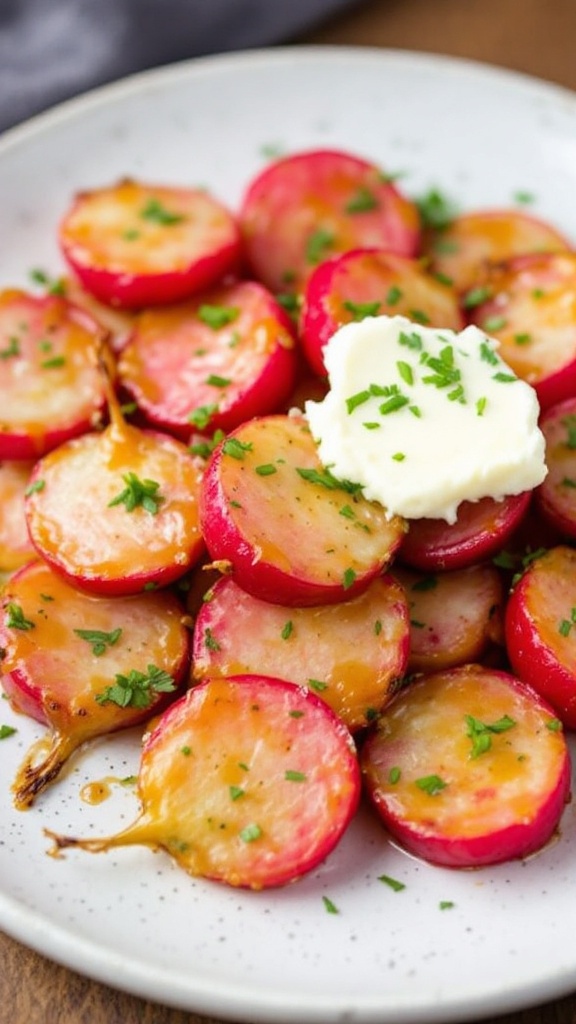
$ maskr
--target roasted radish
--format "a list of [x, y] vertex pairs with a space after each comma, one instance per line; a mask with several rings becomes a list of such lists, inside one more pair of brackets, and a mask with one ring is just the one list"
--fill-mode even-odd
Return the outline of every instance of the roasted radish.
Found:
[[408, 664], [408, 672], [429, 672], [453, 667], [478, 660], [497, 645], [504, 645], [503, 625], [504, 593], [502, 578], [497, 568], [487, 562], [459, 570], [425, 574], [408, 570], [398, 565], [393, 566], [392, 573], [404, 588], [409, 606], [410, 626], [410, 650]]
[[447, 226], [431, 232], [425, 240], [424, 249], [429, 258], [432, 270], [451, 282], [459, 292], [466, 293], [469, 289], [483, 286], [486, 272], [491, 264], [529, 253], [556, 252], [570, 249], [570, 244], [554, 226], [523, 211], [511, 209], [507, 210], [481, 210], [456, 216]]
[[576, 254], [571, 252], [541, 253], [517, 257], [491, 268], [485, 279], [485, 287], [470, 290], [467, 303], [469, 319], [499, 341], [499, 354], [519, 377], [534, 386], [542, 410], [571, 396], [576, 392]]
[[292, 608], [259, 600], [241, 589], [230, 579], [223, 578], [211, 588], [197, 616], [194, 629], [193, 673], [196, 678], [217, 677], [242, 673], [257, 673], [283, 678], [310, 689], [326, 701], [352, 731], [366, 725], [389, 700], [395, 685], [406, 669], [409, 637], [407, 604], [402, 589], [388, 574], [374, 580], [363, 594], [341, 603], [311, 608]]
[[546, 458], [548, 473], [546, 478], [535, 492], [535, 506], [546, 522], [564, 538], [576, 540], [576, 398], [572, 397], [549, 408], [542, 416], [540, 426], [546, 440]]
[[148, 588], [168, 584], [183, 575], [203, 552], [199, 521], [200, 466], [182, 442], [165, 434], [141, 430], [125, 422], [114, 399], [110, 396], [111, 423], [104, 431], [88, 433], [62, 445], [36, 463], [26, 499], [26, 518], [31, 539], [38, 553], [70, 582], [92, 592], [113, 595], [136, 593]]
[[444, 519], [413, 519], [399, 551], [399, 559], [410, 567], [425, 571], [437, 571], [463, 568], [489, 558], [499, 551], [521, 523], [530, 505], [530, 491], [515, 495], [510, 495], [498, 501], [488, 497], [475, 502], [462, 502], [458, 509], [456, 522], [450, 525]]
[[142, 813], [135, 823], [116, 835], [101, 839], [81, 839], [48, 833], [59, 848], [78, 847], [95, 853], [134, 843], [165, 849], [188, 873], [255, 890], [281, 885], [296, 880], [326, 858], [340, 840], [357, 807], [360, 785], [358, 764], [350, 733], [333, 713], [318, 697], [288, 682], [255, 674], [207, 681], [194, 688], [163, 715], [145, 742], [138, 779]]
[[336, 479], [318, 460], [315, 444], [304, 417], [279, 415], [254, 419], [235, 430], [214, 450], [203, 476], [200, 507], [202, 532], [211, 557], [244, 589], [256, 597], [279, 604], [296, 605], [329, 604], [360, 593], [390, 562], [404, 534], [404, 521], [397, 516], [389, 520], [383, 507], [363, 499], [356, 484]]
[[87, 291], [105, 304], [127, 308], [139, 308], [184, 300], [195, 292], [213, 285], [227, 273], [237, 268], [240, 252], [239, 230], [232, 215], [205, 190], [157, 185], [126, 179], [113, 185], [78, 194], [61, 222], [59, 236], [62, 252], [74, 273]]
[[343, 324], [366, 317], [384, 314], [405, 316], [416, 324], [424, 324], [458, 331], [465, 325], [456, 291], [428, 273], [418, 261], [386, 251], [373, 249], [352, 251], [325, 261], [309, 277], [304, 296], [300, 325], [303, 347], [311, 367], [320, 375], [326, 374], [322, 351], [329, 339]]
[[186, 677], [189, 659], [189, 634], [180, 602], [168, 591], [114, 599], [84, 594], [61, 579], [44, 562], [36, 561], [20, 569], [4, 587], [0, 625], [2, 686], [15, 708], [49, 726], [50, 736], [31, 747], [12, 784], [17, 809], [29, 807], [40, 792], [56, 779], [69, 756], [88, 740], [138, 723], [160, 710]]
[[118, 368], [120, 383], [149, 423], [187, 441], [193, 431], [230, 430], [251, 417], [276, 411], [292, 392], [296, 376], [295, 331], [285, 312], [262, 286], [253, 282], [240, 282], [202, 293], [198, 299], [163, 309], [149, 310], [139, 316], [134, 330], [120, 357]]
[[111, 370], [110, 358], [105, 346], [106, 332], [89, 315], [58, 295], [35, 296], [11, 288], [0, 293], [0, 459], [33, 460], [66, 440], [99, 426], [105, 412], [106, 397], [98, 362], [107, 358]]
[[379, 247], [407, 256], [416, 255], [420, 240], [420, 227], [417, 209], [376, 166], [354, 155], [338, 151], [318, 150], [297, 153], [275, 161], [251, 182], [245, 195], [240, 213], [240, 222], [249, 264], [256, 277], [275, 292], [299, 292], [313, 269], [329, 257], [360, 247]]
[[560, 723], [549, 706], [533, 691], [511, 675], [471, 665], [423, 677], [396, 695], [363, 748], [362, 763], [368, 792], [390, 835], [411, 853], [433, 863], [454, 867], [474, 867], [528, 856], [543, 847], [556, 831], [570, 790], [570, 757]]
[[532, 561], [514, 587], [507, 604], [505, 624], [508, 655], [514, 671], [552, 705], [566, 727], [576, 730], [576, 550], [559, 544]]

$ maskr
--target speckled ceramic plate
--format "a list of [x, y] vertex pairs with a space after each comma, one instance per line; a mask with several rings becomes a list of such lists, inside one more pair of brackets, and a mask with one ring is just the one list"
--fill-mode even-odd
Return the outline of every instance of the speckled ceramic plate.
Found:
[[[1, 721], [17, 724], [17, 734], [0, 743], [0, 920], [4, 930], [52, 958], [114, 986], [189, 1010], [250, 1022], [445, 1022], [505, 1012], [564, 994], [576, 984], [576, 806], [566, 808], [560, 840], [531, 861], [473, 872], [446, 871], [415, 861], [391, 846], [375, 820], [362, 812], [336, 852], [319, 869], [298, 884], [276, 892], [242, 893], [186, 876], [162, 854], [135, 849], [95, 856], [72, 851], [63, 859], [50, 858], [42, 827], [94, 836], [110, 832], [136, 815], [136, 800], [130, 788], [111, 782], [111, 798], [95, 806], [81, 799], [81, 787], [93, 780], [122, 778], [137, 770], [138, 736], [117, 737], [96, 745], [76, 758], [67, 775], [26, 814], [13, 811], [8, 787], [16, 767], [39, 727], [12, 715], [6, 702]], [[204, 183], [235, 207], [250, 176], [264, 165], [267, 153], [315, 146], [343, 147], [377, 160], [388, 172], [403, 172], [402, 188], [415, 195], [439, 186], [465, 207], [513, 204], [521, 193], [533, 196], [532, 209], [576, 239], [576, 98], [556, 88], [508, 73], [452, 60], [383, 51], [295, 48], [201, 60], [140, 76], [72, 102], [6, 135], [0, 142], [1, 284], [27, 284], [30, 267], [61, 271], [54, 239], [56, 225], [73, 192], [128, 175], [175, 183]], [[387, 873], [406, 887], [396, 892], [377, 879]], [[328, 913], [322, 896], [329, 896], [339, 913]]]

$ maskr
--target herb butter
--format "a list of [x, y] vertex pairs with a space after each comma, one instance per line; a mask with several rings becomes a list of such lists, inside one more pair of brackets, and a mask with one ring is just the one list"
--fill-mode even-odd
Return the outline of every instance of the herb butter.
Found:
[[539, 406], [534, 388], [519, 379], [498, 354], [497, 342], [473, 325], [460, 332], [420, 326], [401, 316], [376, 316], [342, 326], [332, 337], [323, 352], [330, 388], [322, 402], [307, 401], [305, 412], [318, 445], [320, 460], [337, 476], [362, 485], [364, 497], [382, 503], [389, 516], [442, 518], [453, 524], [460, 502], [489, 496], [498, 500], [536, 487], [546, 475], [544, 438], [538, 426]]

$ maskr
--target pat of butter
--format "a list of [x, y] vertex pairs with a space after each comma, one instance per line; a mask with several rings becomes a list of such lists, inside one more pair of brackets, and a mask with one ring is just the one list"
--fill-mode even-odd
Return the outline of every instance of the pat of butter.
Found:
[[517, 377], [498, 355], [497, 343], [474, 325], [458, 332], [420, 326], [404, 317], [378, 316], [347, 324], [334, 333], [323, 352], [331, 389], [321, 402], [307, 401], [305, 411], [323, 463], [336, 476], [362, 485], [365, 497], [383, 504], [390, 516], [442, 518], [453, 524], [459, 503], [489, 496], [498, 499], [534, 488], [546, 477], [544, 438], [538, 426], [539, 406], [534, 389]]

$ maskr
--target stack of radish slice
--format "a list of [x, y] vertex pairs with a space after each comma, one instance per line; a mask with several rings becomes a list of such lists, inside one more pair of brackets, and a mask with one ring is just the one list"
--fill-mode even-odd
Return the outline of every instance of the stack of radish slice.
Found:
[[[556, 228], [517, 210], [476, 211], [435, 222], [373, 162], [343, 151], [311, 151], [276, 160], [251, 182], [236, 213], [204, 190], [127, 180], [77, 195], [60, 222], [59, 239], [69, 274], [40, 294], [7, 288], [0, 296], [0, 570], [5, 576], [0, 623], [3, 688], [15, 708], [45, 724], [50, 734], [14, 771], [15, 806], [29, 808], [85, 741], [139, 723], [146, 729], [138, 786], [141, 808], [137, 821], [118, 835], [86, 840], [48, 832], [58, 849], [76, 846], [94, 852], [134, 842], [163, 848], [189, 873], [257, 890], [294, 881], [329, 855], [353, 820], [363, 788], [389, 835], [414, 855], [451, 867], [480, 866], [533, 854], [554, 836], [570, 793], [570, 759], [564, 730], [576, 728], [576, 340], [576, 256]], [[321, 462], [303, 410], [306, 397], [326, 391], [323, 348], [341, 325], [367, 317], [400, 314], [414, 322], [457, 331], [470, 321], [501, 342], [504, 357], [540, 398], [549, 474], [537, 493], [461, 503], [456, 523], [395, 517]]]

